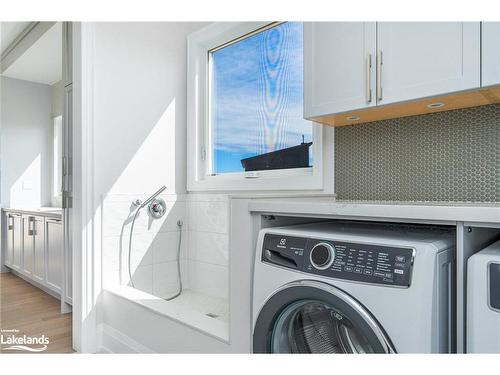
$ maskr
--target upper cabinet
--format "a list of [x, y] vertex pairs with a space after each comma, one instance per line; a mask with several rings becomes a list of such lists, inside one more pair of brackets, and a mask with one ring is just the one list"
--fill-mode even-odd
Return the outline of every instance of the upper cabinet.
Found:
[[486, 87], [487, 86], [496, 85], [500, 84], [500, 22], [483, 22], [482, 25], [482, 86]]
[[386, 104], [476, 88], [480, 86], [480, 23], [458, 22], [382, 22], [377, 24], [377, 48], [378, 52], [377, 87], [377, 103]]
[[[386, 118], [403, 117], [405, 113], [416, 114], [452, 109], [463, 102], [456, 100], [441, 109], [431, 101], [423, 106], [409, 106], [408, 102], [481, 88], [481, 22], [381, 22], [355, 23], [320, 22], [304, 24], [304, 117], [330, 125], [346, 125], [351, 123], [373, 121]], [[492, 47], [500, 57], [499, 48]], [[500, 67], [496, 71], [500, 78]]]
[[375, 65], [376, 43], [376, 22], [312, 22], [304, 24], [304, 117], [309, 118], [331, 113], [342, 112], [358, 108], [366, 108], [375, 105]]

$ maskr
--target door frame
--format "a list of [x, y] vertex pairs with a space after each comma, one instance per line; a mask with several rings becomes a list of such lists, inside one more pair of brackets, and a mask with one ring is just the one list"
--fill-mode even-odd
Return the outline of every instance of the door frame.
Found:
[[95, 23], [89, 22], [74, 22], [72, 39], [73, 43], [73, 153], [73, 199], [72, 234], [73, 256], [72, 274], [73, 280], [73, 348], [79, 353], [94, 353], [98, 351], [97, 318], [97, 303], [101, 294], [100, 241], [100, 201], [95, 197], [94, 180], [94, 71], [95, 43]]

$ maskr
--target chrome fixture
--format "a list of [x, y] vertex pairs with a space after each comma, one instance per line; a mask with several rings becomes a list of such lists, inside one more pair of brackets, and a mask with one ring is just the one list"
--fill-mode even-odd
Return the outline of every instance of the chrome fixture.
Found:
[[140, 199], [136, 199], [133, 203], [134, 206], [139, 207], [139, 209], [141, 209], [148, 205], [150, 203], [160, 194], [166, 189], [166, 186], [163, 186], [153, 194], [147, 199], [143, 203]]
[[367, 103], [371, 103], [372, 101], [372, 96], [371, 79], [372, 59], [372, 54], [370, 53], [367, 58], [366, 69], [366, 99]]
[[166, 210], [166, 205], [165, 201], [161, 198], [156, 198], [149, 204], [148, 211], [150, 215], [151, 216], [156, 219], [160, 218], [165, 214]]
[[156, 219], [160, 218], [165, 214], [166, 210], [166, 205], [165, 201], [161, 198], [156, 197], [163, 192], [166, 188], [166, 186], [163, 186], [147, 199], [143, 202], [138, 199], [133, 202], [133, 205], [137, 207], [132, 220], [130, 231], [129, 243], [128, 262], [128, 270], [130, 282], [131, 286], [135, 288], [133, 281], [131, 270], [131, 257], [132, 241], [134, 225], [137, 218], [142, 208], [143, 208], [149, 205], [148, 211], [152, 218]]
[[182, 232], [183, 222], [180, 220], [177, 221], [177, 225], [179, 232], [178, 242], [177, 253], [177, 273], [179, 285], [179, 289], [177, 293], [171, 297], [167, 298], [164, 299], [168, 301], [172, 300], [181, 295], [182, 291], [183, 291], [182, 278], [180, 260], [180, 255], [182, 240]]

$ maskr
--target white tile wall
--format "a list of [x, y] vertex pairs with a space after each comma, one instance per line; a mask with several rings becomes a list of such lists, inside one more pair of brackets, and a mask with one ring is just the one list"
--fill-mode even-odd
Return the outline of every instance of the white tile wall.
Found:
[[[179, 231], [174, 231], [172, 232], [161, 232], [156, 234], [153, 241], [153, 250], [152, 254], [153, 256], [152, 261], [154, 264], [174, 261], [177, 259], [177, 255], [179, 240]], [[183, 230], [181, 242], [180, 258], [185, 260], [186, 256], [186, 249], [187, 235], [188, 235], [187, 231]]]
[[[181, 268], [184, 287], [211, 297], [227, 299], [228, 293], [229, 203], [227, 195], [217, 194], [190, 194], [186, 195], [161, 195], [167, 203], [167, 214], [159, 220], [152, 220], [143, 209], [134, 226], [133, 248], [131, 260], [132, 270], [135, 286], [139, 289], [163, 298], [167, 297], [175, 293], [178, 287], [176, 259], [179, 234], [177, 221], [182, 220], [184, 224], [181, 251]], [[103, 280], [105, 285], [128, 284], [128, 245], [131, 222], [135, 207], [130, 204], [137, 198], [144, 199], [148, 196], [122, 194], [118, 195], [108, 196], [103, 200]]]
[[189, 248], [188, 255], [188, 270], [190, 286], [193, 291], [213, 297], [228, 299], [229, 255], [229, 201], [227, 195], [217, 194], [189, 194], [187, 199], [188, 215]]
[[190, 244], [189, 259], [202, 262], [228, 267], [228, 258], [229, 236], [225, 234], [205, 232], [190, 231]]
[[[168, 298], [178, 292], [179, 288], [179, 284], [177, 266], [177, 261], [171, 261], [169, 262], [157, 263], [153, 264], [153, 282], [152, 280], [153, 289], [152, 294], [161, 298]], [[181, 259], [181, 271], [183, 284], [183, 288], [187, 289], [187, 263], [186, 259]]]
[[188, 202], [188, 227], [190, 231], [201, 231], [206, 232], [227, 234], [229, 229], [228, 216], [228, 201], [194, 201], [192, 200]]
[[[149, 264], [151, 265], [140, 266], [136, 268], [133, 272], [133, 276], [134, 284], [135, 288], [151, 294], [153, 293], [153, 265]], [[130, 285], [129, 283], [126, 284]]]

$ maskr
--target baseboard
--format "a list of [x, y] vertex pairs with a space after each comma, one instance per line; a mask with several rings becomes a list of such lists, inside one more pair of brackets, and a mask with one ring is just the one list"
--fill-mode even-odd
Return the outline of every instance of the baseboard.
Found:
[[156, 353], [154, 351], [131, 338], [120, 331], [106, 324], [103, 323], [98, 325], [98, 345], [99, 349], [98, 352], [103, 353]]

